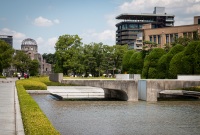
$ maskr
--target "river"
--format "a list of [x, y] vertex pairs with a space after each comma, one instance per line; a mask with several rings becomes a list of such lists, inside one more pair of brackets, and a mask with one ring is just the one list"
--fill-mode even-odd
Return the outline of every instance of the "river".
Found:
[[63, 135], [196, 135], [200, 134], [200, 101], [160, 101], [152, 103], [148, 102], [140, 101], [136, 102], [118, 101], [58, 101], [54, 99], [49, 95], [38, 95], [32, 94], [32, 96], [49, 119], [57, 130]]

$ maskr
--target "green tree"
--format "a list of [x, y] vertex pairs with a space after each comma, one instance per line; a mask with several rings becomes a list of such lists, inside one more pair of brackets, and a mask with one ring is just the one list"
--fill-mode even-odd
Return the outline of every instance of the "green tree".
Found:
[[128, 50], [124, 55], [122, 62], [122, 71], [124, 72], [128, 72], [128, 71], [130, 67], [129, 63], [131, 56], [137, 51], [133, 50]]
[[12, 58], [14, 51], [11, 46], [4, 41], [0, 40], [0, 76], [2, 73], [4, 68], [5, 69], [7, 68], [10, 67], [12, 60]]
[[26, 70], [29, 70], [30, 65], [31, 61], [30, 57], [28, 56], [30, 55], [25, 54], [25, 52], [21, 51], [16, 51], [16, 53], [14, 57], [13, 58], [13, 66], [14, 66], [18, 69], [16, 70], [23, 73], [28, 71]]
[[67, 74], [69, 70], [72, 70], [72, 73], [73, 71], [75, 76], [75, 72], [79, 70], [79, 66], [80, 55], [79, 50], [81, 49], [82, 41], [81, 43], [81, 38], [77, 35], [66, 35], [68, 34], [60, 36], [57, 42], [55, 47], [56, 51], [55, 53], [56, 61], [55, 68], [55, 72], [64, 72], [62, 73]]
[[38, 60], [34, 60], [36, 59], [32, 60], [31, 60], [29, 68], [29, 73], [31, 76], [35, 76], [38, 75], [39, 71], [38, 72], [39, 67], [39, 63]]
[[195, 56], [195, 74], [200, 74], [200, 44], [197, 44], [195, 51], [194, 58]]
[[177, 74], [183, 74], [184, 72], [183, 67], [183, 63], [182, 58], [184, 55], [184, 51], [183, 51], [181, 52], [180, 52], [175, 55], [174, 56], [171, 60], [170, 62], [169, 71], [169, 78], [174, 79], [178, 78], [177, 77]]
[[130, 64], [129, 73], [134, 74], [142, 74], [142, 72], [144, 61], [143, 52], [137, 52], [132, 55], [130, 60], [129, 63]]
[[158, 68], [157, 78], [163, 79], [165, 78], [169, 78], [169, 70], [170, 62], [174, 55], [175, 55], [180, 52], [184, 50], [184, 47], [183, 46], [178, 44], [178, 45], [175, 46], [171, 48], [169, 52], [161, 57], [158, 62], [158, 66], [157, 70]]
[[196, 49], [196, 48], [200, 43], [200, 41], [192, 41], [192, 43], [191, 41], [185, 49], [184, 52], [184, 56], [182, 58], [183, 64], [184, 74], [195, 74], [195, 53], [194, 53]]
[[113, 48], [113, 52], [114, 50], [112, 57], [114, 63], [114, 67], [112, 67], [117, 69], [115, 70], [121, 71], [122, 69], [122, 60], [124, 55], [124, 53], [125, 55], [128, 50], [128, 45], [122, 45], [124, 46], [118, 45], [114, 45]]
[[56, 62], [55, 58], [55, 54], [49, 53], [50, 54], [45, 53], [42, 55], [43, 59], [45, 59], [47, 63], [51, 64], [55, 64], [55, 60]]
[[156, 77], [157, 73], [157, 69], [158, 61], [160, 57], [165, 54], [165, 50], [161, 48], [154, 48], [149, 54], [148, 56], [147, 54], [144, 60], [144, 64], [142, 72], [142, 77], [145, 78], [156, 78], [157, 76]]

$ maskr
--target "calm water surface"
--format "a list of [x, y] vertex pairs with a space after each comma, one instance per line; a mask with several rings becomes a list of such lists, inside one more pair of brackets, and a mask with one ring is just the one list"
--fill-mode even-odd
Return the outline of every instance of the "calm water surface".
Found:
[[200, 135], [200, 101], [161, 101], [154, 103], [145, 102], [141, 101], [137, 102], [115, 101], [57, 101], [53, 99], [50, 95], [31, 95], [36, 101], [52, 123], [59, 132], [63, 135]]

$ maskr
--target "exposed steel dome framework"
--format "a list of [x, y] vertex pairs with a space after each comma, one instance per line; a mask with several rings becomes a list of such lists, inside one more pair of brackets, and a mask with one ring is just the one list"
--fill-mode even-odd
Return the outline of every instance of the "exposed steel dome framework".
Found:
[[22, 45], [36, 45], [37, 47], [37, 44], [35, 40], [30, 38], [26, 38], [28, 39], [24, 39], [22, 42]]

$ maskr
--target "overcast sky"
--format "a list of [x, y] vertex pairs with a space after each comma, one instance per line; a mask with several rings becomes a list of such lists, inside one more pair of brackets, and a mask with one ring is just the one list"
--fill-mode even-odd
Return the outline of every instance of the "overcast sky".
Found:
[[115, 24], [117, 23], [116, 16], [123, 13], [152, 13], [155, 6], [161, 6], [165, 7], [165, 12], [168, 14], [175, 14], [175, 25], [182, 25], [193, 24], [193, 17], [200, 15], [200, 0], [1, 0], [0, 5], [0, 34], [12, 35], [14, 40], [13, 45], [15, 49], [20, 49], [21, 43], [25, 38], [31, 38], [36, 40], [40, 53], [54, 53], [55, 51], [54, 47], [57, 40], [59, 36], [66, 34], [74, 35], [76, 34], [82, 38], [82, 43], [87, 44], [93, 42], [101, 43], [109, 45], [115, 45], [115, 33], [116, 29]]

